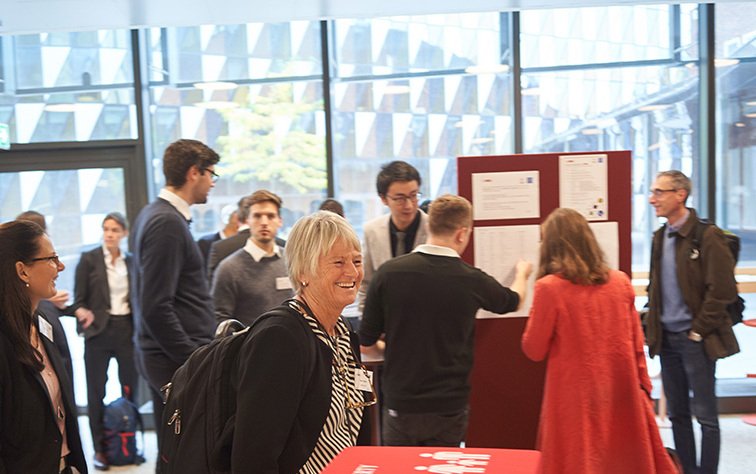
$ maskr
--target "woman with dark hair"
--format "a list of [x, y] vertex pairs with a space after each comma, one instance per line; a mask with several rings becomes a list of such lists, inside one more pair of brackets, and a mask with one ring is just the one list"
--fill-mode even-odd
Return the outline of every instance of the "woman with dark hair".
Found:
[[35, 311], [38, 303], [56, 293], [55, 279], [65, 267], [59, 260], [50, 240], [39, 225], [25, 221], [13, 221], [0, 225], [0, 331], [0, 447], [0, 472], [49, 474], [60, 473], [87, 472], [79, 434], [75, 407], [68, 377], [54, 343], [51, 325]]
[[548, 360], [539, 431], [538, 446], [542, 453], [541, 472], [546, 473], [677, 473], [663, 446], [655, 420], [650, 396], [651, 384], [646, 367], [640, 320], [634, 306], [634, 291], [626, 274], [609, 268], [593, 233], [584, 217], [573, 209], [559, 208], [552, 212], [543, 224], [539, 266], [532, 307], [522, 341], [523, 352], [532, 360]]
[[120, 242], [127, 234], [127, 222], [123, 215], [115, 211], [105, 216], [102, 224], [103, 234], [103, 244], [92, 250], [83, 253], [76, 268], [74, 313], [79, 323], [79, 330], [85, 337], [85, 350], [84, 357], [86, 373], [89, 422], [94, 448], [94, 468], [105, 471], [109, 466], [105, 454], [103, 420], [105, 390], [109, 361], [114, 357], [118, 364], [118, 374], [124, 396], [133, 400], [138, 379], [134, 360], [133, 323], [129, 299], [129, 267], [131, 263], [131, 255], [120, 250]]

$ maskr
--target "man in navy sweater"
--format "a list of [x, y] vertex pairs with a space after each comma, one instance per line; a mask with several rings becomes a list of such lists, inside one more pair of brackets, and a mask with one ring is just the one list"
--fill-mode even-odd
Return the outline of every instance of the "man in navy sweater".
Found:
[[192, 352], [212, 339], [215, 324], [202, 255], [189, 230], [191, 218], [190, 205], [206, 203], [208, 194], [217, 177], [214, 169], [219, 160], [217, 153], [199, 141], [181, 139], [168, 146], [163, 156], [163, 169], [166, 185], [160, 192], [156, 200], [141, 210], [134, 224], [130, 244], [134, 260], [134, 270], [131, 275], [132, 308], [135, 325], [135, 344], [138, 367], [148, 382], [152, 393], [154, 414], [157, 426], [162, 418], [163, 404], [159, 389], [170, 381], [176, 369], [185, 362]]

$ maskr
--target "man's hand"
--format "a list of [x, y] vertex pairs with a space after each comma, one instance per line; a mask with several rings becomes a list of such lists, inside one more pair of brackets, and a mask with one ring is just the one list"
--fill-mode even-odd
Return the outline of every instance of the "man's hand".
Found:
[[67, 305], [68, 300], [70, 295], [67, 290], [58, 290], [55, 295], [47, 299], [54, 305], [59, 309], [64, 309]]
[[516, 272], [523, 274], [525, 280], [527, 280], [530, 276], [532, 274], [533, 266], [531, 262], [521, 259], [516, 263]]
[[515, 268], [516, 270], [515, 278], [509, 289], [514, 291], [519, 295], [520, 299], [517, 310], [521, 309], [527, 296], [527, 286], [528, 280], [532, 272], [533, 266], [530, 262], [520, 259], [517, 263]]
[[94, 321], [94, 315], [91, 310], [81, 307], [75, 310], [75, 316], [82, 326], [83, 329], [87, 329]]

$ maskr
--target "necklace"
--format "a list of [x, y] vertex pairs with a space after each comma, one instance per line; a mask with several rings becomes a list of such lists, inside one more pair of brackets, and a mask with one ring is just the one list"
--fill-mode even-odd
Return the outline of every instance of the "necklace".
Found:
[[[43, 347], [41, 348], [42, 343], [38, 333], [33, 326], [32, 333], [32, 339], [31, 341], [34, 348], [42, 357], [43, 368], [41, 372], [45, 380], [45, 384], [48, 388], [49, 396], [52, 397], [52, 386], [54, 385], [55, 375], [52, 369], [52, 366]], [[58, 420], [63, 421], [65, 418], [65, 412], [61, 405], [60, 394], [58, 394], [57, 400], [53, 400], [55, 415]]]

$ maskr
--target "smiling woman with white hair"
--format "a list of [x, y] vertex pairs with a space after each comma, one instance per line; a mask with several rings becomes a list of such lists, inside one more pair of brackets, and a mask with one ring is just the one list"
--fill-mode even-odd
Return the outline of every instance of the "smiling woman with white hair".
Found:
[[299, 219], [289, 235], [286, 250], [288, 272], [296, 293], [295, 297], [261, 316], [253, 326], [241, 349], [236, 419], [232, 452], [232, 471], [263, 473], [319, 473], [344, 448], [368, 441], [368, 430], [364, 408], [375, 402], [375, 395], [365, 370], [359, 362], [356, 337], [341, 316], [343, 308], [354, 301], [363, 278], [361, 247], [358, 237], [345, 219], [329, 211], [321, 211]]

